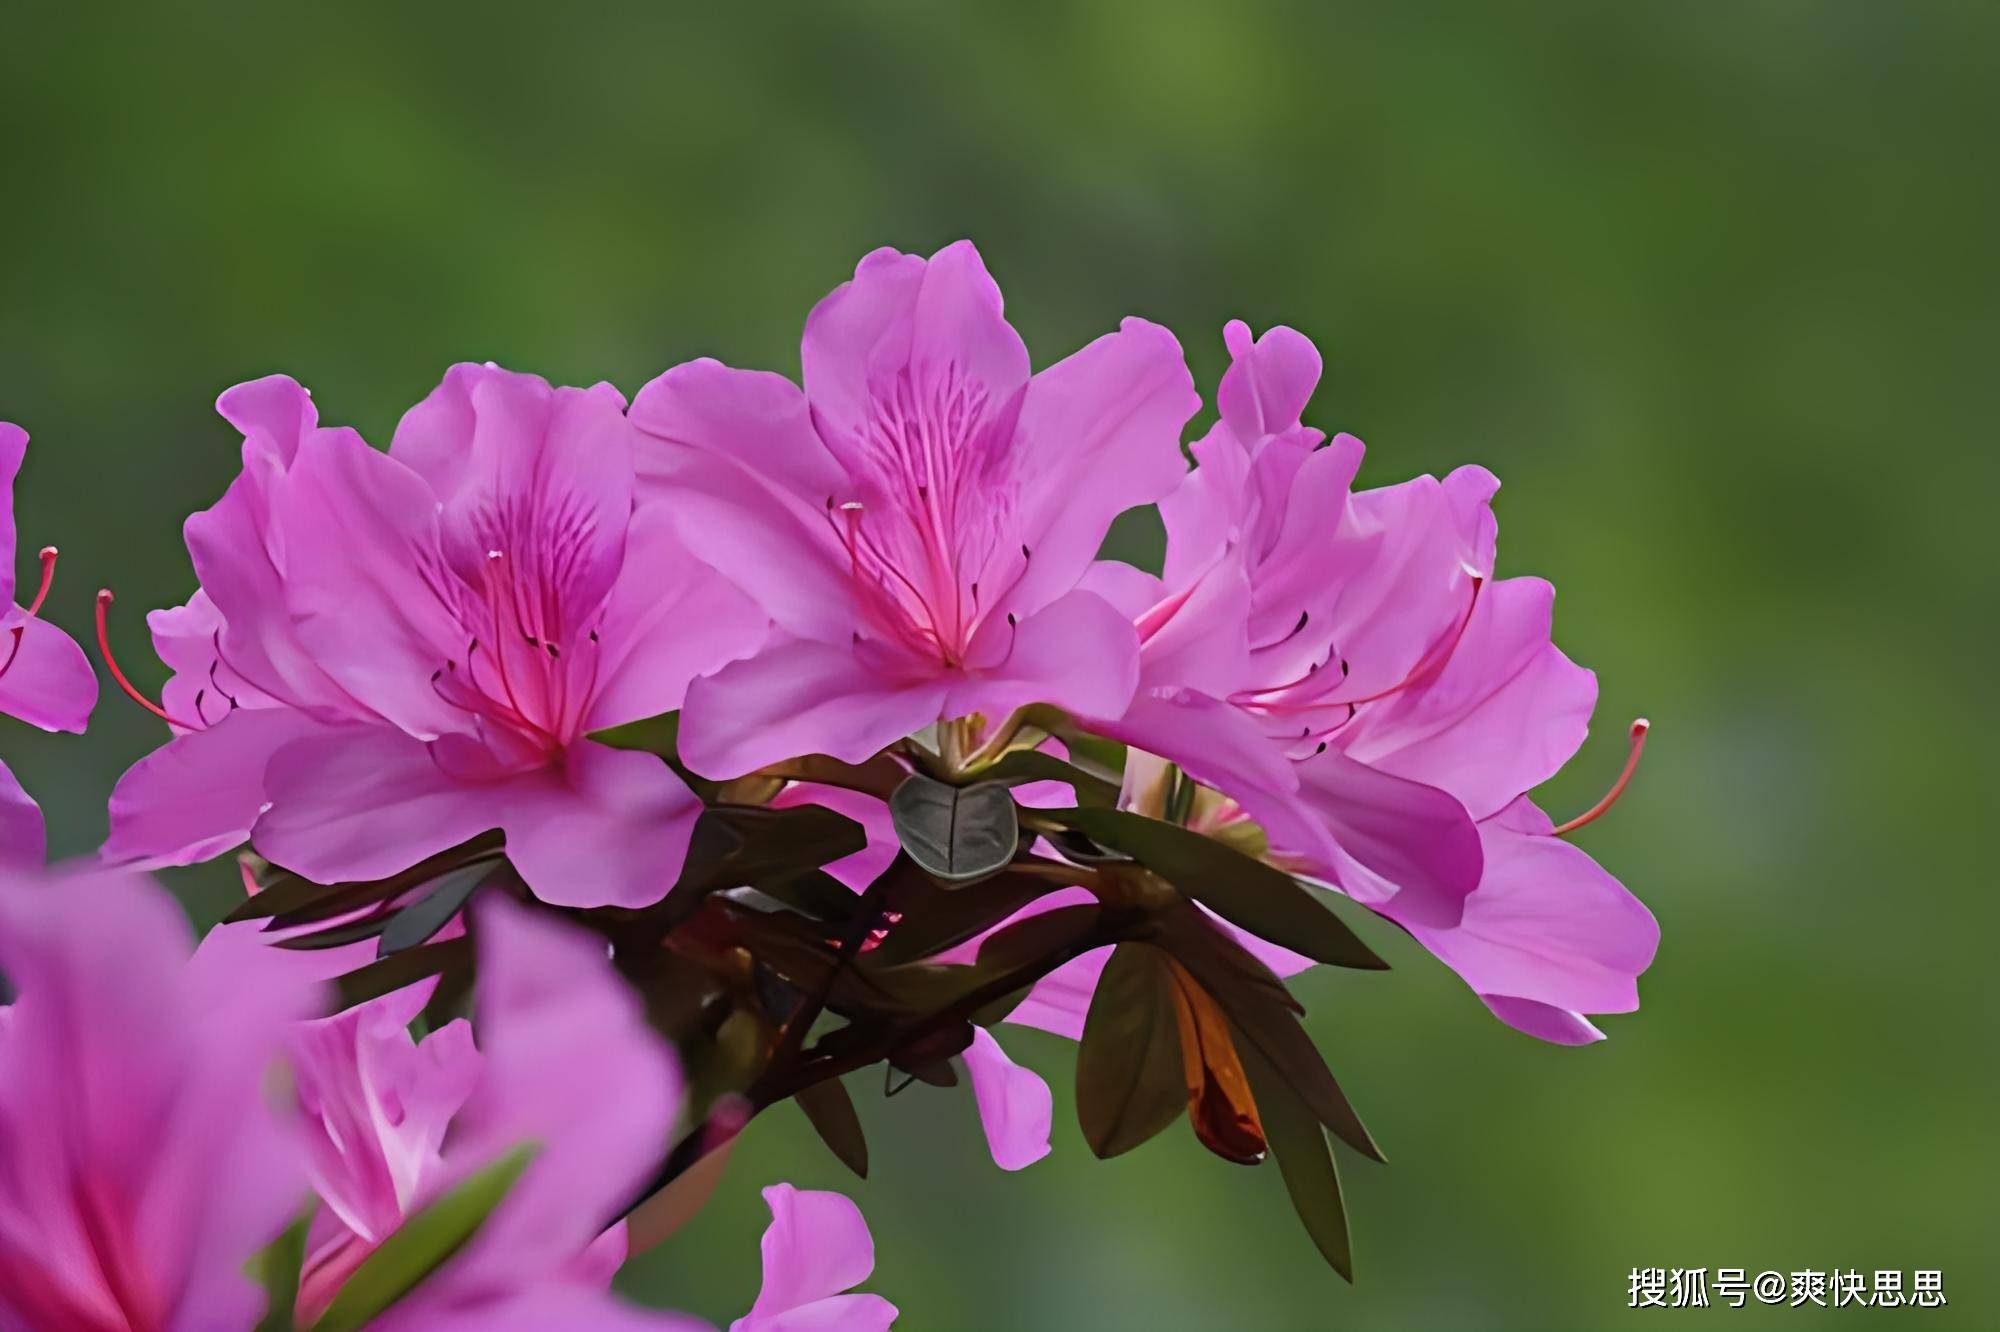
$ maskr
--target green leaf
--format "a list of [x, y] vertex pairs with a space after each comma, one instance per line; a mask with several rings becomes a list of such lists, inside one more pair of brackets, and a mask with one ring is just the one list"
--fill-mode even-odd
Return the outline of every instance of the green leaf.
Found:
[[266, 864], [256, 876], [259, 888], [224, 918], [227, 923], [276, 917], [276, 927], [287, 927], [343, 914], [373, 902], [390, 898], [474, 860], [495, 858], [503, 841], [501, 833], [487, 832], [424, 860], [406, 870], [379, 880], [346, 882], [327, 885], [318, 884], [280, 866]]
[[345, 1009], [450, 969], [470, 966], [474, 960], [471, 937], [462, 935], [449, 940], [435, 941], [370, 963], [339, 978], [336, 1011]]
[[378, 957], [386, 957], [420, 945], [429, 940], [463, 909], [474, 892], [504, 871], [504, 864], [478, 862], [453, 871], [434, 881], [427, 895], [403, 907], [381, 932], [378, 941]]
[[702, 894], [716, 889], [759, 884], [760, 880], [817, 868], [867, 847], [866, 833], [857, 822], [826, 807], [811, 805], [783, 808], [742, 805], [716, 805], [702, 811], [681, 876], [668, 899], [682, 898], [692, 906]]
[[1035, 814], [1084, 833], [1098, 843], [1125, 852], [1228, 921], [1258, 936], [1323, 963], [1361, 969], [1385, 969], [1386, 965], [1341, 920], [1291, 875], [1190, 829], [1128, 811], [1097, 808], [1038, 810]]
[[1188, 1096], [1170, 978], [1162, 952], [1144, 943], [1129, 942], [1116, 946], [1093, 992], [1077, 1052], [1076, 1109], [1085, 1139], [1098, 1158], [1110, 1159], [1145, 1143], [1187, 1110]]
[[889, 799], [889, 808], [900, 843], [915, 863], [931, 875], [947, 883], [971, 882], [998, 872], [1011, 862], [1020, 840], [1017, 811], [1010, 790], [1001, 782], [980, 782], [958, 788], [918, 773], [906, 778]]
[[1167, 921], [1162, 934], [1174, 957], [1221, 1006], [1235, 1026], [1312, 1108], [1319, 1120], [1355, 1149], [1380, 1162], [1385, 1158], [1299, 1020], [1299, 1010], [1280, 980], [1249, 953], [1206, 922]]
[[294, 1332], [296, 1308], [309, 1230], [317, 1205], [301, 1208], [300, 1213], [281, 1235], [251, 1258], [251, 1274], [266, 1291], [266, 1310], [253, 1332]]
[[1323, 1126], [1313, 1110], [1261, 1052], [1254, 1041], [1239, 1039], [1236, 1045], [1256, 1102], [1266, 1142], [1277, 1161], [1294, 1209], [1312, 1240], [1331, 1267], [1351, 1284], [1353, 1280], [1351, 1241], [1336, 1163]]
[[470, 1176], [407, 1220], [364, 1259], [343, 1284], [312, 1332], [357, 1332], [459, 1251], [473, 1237], [527, 1167], [537, 1150], [535, 1144], [524, 1144]]
[[859, 1177], [867, 1178], [869, 1163], [868, 1150], [861, 1124], [851, 1098], [839, 1078], [832, 1078], [803, 1089], [794, 1097], [818, 1135], [836, 1157]]
[[677, 744], [680, 714], [675, 711], [590, 733], [588, 739], [612, 748], [650, 753], [672, 761], [678, 762]]
[[885, 905], [902, 916], [868, 957], [877, 965], [888, 966], [931, 957], [969, 939], [1014, 914], [1029, 903], [1059, 889], [1056, 884], [1033, 875], [1005, 872], [975, 883], [946, 890], [921, 873], [910, 875]]
[[997, 781], [1011, 786], [1040, 781], [1054, 781], [1068, 784], [1074, 791], [1079, 804], [1104, 807], [1114, 806], [1120, 793], [1119, 783], [1049, 753], [1038, 750], [1019, 749], [1010, 751], [993, 763], [979, 770], [976, 775], [982, 780]]

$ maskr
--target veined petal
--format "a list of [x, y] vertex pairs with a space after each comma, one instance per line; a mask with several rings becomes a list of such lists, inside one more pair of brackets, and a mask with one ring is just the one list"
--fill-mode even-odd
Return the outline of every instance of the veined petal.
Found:
[[538, 897], [557, 906], [645, 906], [663, 899], [679, 876], [701, 803], [659, 756], [579, 741], [566, 750], [559, 765], [503, 783], [490, 795], [505, 833], [507, 857]]

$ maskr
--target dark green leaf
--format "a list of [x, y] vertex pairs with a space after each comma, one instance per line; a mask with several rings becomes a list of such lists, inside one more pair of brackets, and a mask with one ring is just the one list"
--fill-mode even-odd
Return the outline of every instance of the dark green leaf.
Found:
[[1324, 963], [1366, 969], [1386, 969], [1385, 964], [1340, 919], [1292, 876], [1190, 829], [1128, 811], [1094, 808], [1039, 810], [1036, 814], [1085, 833], [1096, 842], [1127, 853], [1217, 914], [1253, 934]]
[[670, 896], [693, 902], [700, 894], [717, 889], [760, 884], [763, 880], [817, 868], [867, 847], [866, 833], [855, 821], [824, 807], [811, 805], [783, 808], [758, 806], [716, 805], [702, 812], [684, 869]]
[[1093, 992], [1077, 1052], [1076, 1107], [1084, 1137], [1097, 1157], [1109, 1159], [1139, 1146], [1175, 1121], [1187, 1109], [1188, 1095], [1169, 975], [1163, 954], [1145, 943], [1127, 942], [1115, 948]]
[[304, 933], [272, 940], [275, 947], [291, 950], [322, 950], [338, 947], [379, 936], [395, 918], [395, 912], [386, 909], [372, 912], [360, 918], [310, 933]]
[[1309, 1105], [1263, 1055], [1254, 1041], [1238, 1039], [1237, 1048], [1254, 1095], [1267, 1145], [1275, 1156], [1295, 1210], [1312, 1241], [1335, 1271], [1352, 1284], [1353, 1274], [1350, 1236], [1336, 1164], [1323, 1126]]
[[1201, 931], [1174, 923], [1162, 932], [1175, 957], [1217, 1002], [1244, 1036], [1307, 1102], [1321, 1121], [1351, 1146], [1378, 1161], [1386, 1160], [1298, 1019], [1298, 1011], [1280, 981], [1250, 955], [1211, 926]]
[[867, 1178], [869, 1165], [868, 1150], [863, 1130], [851, 1098], [837, 1077], [803, 1088], [795, 1098], [820, 1138], [841, 1162], [861, 1178]]
[[473, 958], [471, 938], [460, 936], [449, 940], [436, 941], [370, 963], [339, 978], [336, 1010], [343, 1010], [449, 969], [470, 966]]
[[650, 753], [672, 761], [678, 761], [677, 745], [680, 714], [675, 711], [590, 733], [588, 739], [612, 748]]
[[885, 904], [902, 916], [870, 956], [874, 964], [887, 966], [931, 957], [973, 937], [1010, 916], [1029, 903], [1059, 888], [1055, 883], [1033, 875], [1005, 872], [977, 883], [943, 890], [921, 872], [908, 877], [916, 881], [899, 897], [893, 897]]
[[529, 1164], [537, 1149], [532, 1144], [518, 1147], [494, 1163], [479, 1170], [408, 1219], [367, 1256], [342, 1285], [329, 1307], [314, 1327], [314, 1332], [357, 1332], [455, 1254], [473, 1237]]
[[760, 879], [753, 890], [823, 923], [836, 924], [849, 920], [860, 906], [860, 897], [855, 891], [823, 870], [813, 869], [785, 876]]
[[981, 782], [958, 788], [918, 773], [906, 778], [889, 799], [889, 810], [903, 850], [924, 870], [940, 880], [953, 883], [970, 882], [1000, 871], [1012, 860], [1019, 841], [1017, 811], [1009, 789], [999, 782]]
[[386, 957], [415, 947], [429, 940], [463, 909], [475, 891], [504, 871], [504, 867], [490, 862], [479, 862], [450, 872], [433, 882], [425, 896], [401, 908], [380, 934], [378, 941], [378, 957]]
[[373, 902], [388, 899], [476, 859], [496, 857], [503, 840], [500, 833], [490, 831], [383, 879], [320, 885], [279, 866], [267, 865], [256, 875], [260, 887], [224, 919], [229, 922], [277, 917], [276, 929], [341, 915]]
[[1119, 783], [1044, 751], [1017, 748], [977, 773], [982, 780], [997, 781], [1010, 786], [1039, 781], [1054, 781], [1071, 785], [1079, 804], [1108, 807], [1116, 804], [1120, 791]]
[[254, 1332], [293, 1332], [298, 1295], [309, 1231], [317, 1204], [300, 1209], [300, 1213], [281, 1235], [252, 1258], [251, 1273], [266, 1292], [266, 1312], [255, 1326]]

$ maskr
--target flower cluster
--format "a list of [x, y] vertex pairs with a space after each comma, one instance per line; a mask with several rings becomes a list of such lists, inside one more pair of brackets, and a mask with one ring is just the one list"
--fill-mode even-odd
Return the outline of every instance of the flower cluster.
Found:
[[[314, 1326], [644, 1326], [602, 1293], [629, 1240], [696, 1206], [745, 1119], [793, 1099], [838, 1158], [865, 1175], [869, 1147], [843, 1075], [882, 1065], [886, 1091], [967, 1080], [995, 1162], [1017, 1170], [1049, 1152], [1051, 1090], [1003, 1051], [994, 1027], [1030, 1025], [1077, 1041], [1076, 1115], [1094, 1153], [1127, 1152], [1183, 1117], [1210, 1151], [1247, 1165], [1275, 1157], [1310, 1239], [1343, 1275], [1352, 1259], [1329, 1135], [1370, 1157], [1380, 1151], [1305, 1032], [1288, 979], [1315, 965], [1382, 967], [1347, 915], [1388, 919], [1460, 976], [1502, 1023], [1557, 1044], [1600, 1040], [1591, 1016], [1631, 1011], [1659, 934], [1649, 911], [1568, 839], [1623, 792], [1647, 729], [1603, 802], [1559, 825], [1529, 798], [1583, 744], [1596, 682], [1552, 643], [1550, 584], [1495, 574], [1494, 476], [1481, 468], [1356, 490], [1362, 444], [1303, 424], [1322, 364], [1305, 336], [1230, 323], [1214, 424], [1183, 451], [1200, 399], [1173, 333], [1136, 317], [1037, 373], [975, 248], [959, 242], [928, 258], [877, 250], [806, 319], [801, 381], [702, 359], [668, 369], [632, 399], [478, 364], [454, 367], [381, 449], [320, 419], [308, 391], [281, 375], [231, 389], [218, 408], [242, 438], [240, 475], [185, 531], [199, 590], [148, 621], [169, 680], [155, 703], [115, 663], [104, 591], [96, 631], [110, 675], [171, 734], [117, 783], [102, 871], [0, 899], [0, 963], [23, 997], [0, 1023], [0, 1059], [43, 1062], [0, 1085], [118, 1110], [79, 1118], [9, 1089], [0, 1149], [41, 1194], [0, 1203], [70, 1220], [19, 1243], [0, 1226], [0, 1311], [74, 1310], [85, 1326], [246, 1325], [253, 1294], [236, 1276], [253, 1247], [286, 1319]], [[895, 1311], [875, 1296], [843, 1295], [873, 1264], [851, 1203], [776, 1187], [764, 1293], [740, 1327], [883, 1327]], [[9, 609], [0, 708], [39, 725], [80, 729], [96, 685], [76, 646], [38, 618], [55, 552], [32, 605]], [[133, 871], [239, 853], [251, 894], [187, 964]], [[164, 1232], [159, 1213], [191, 1165], [172, 1112], [248, 1124]], [[1167, 539], [1157, 573], [1101, 557], [1114, 519], [1156, 505]], [[0, 768], [0, 847], [39, 863], [39, 818]], [[274, 1062], [292, 1077], [281, 1114], [257, 1090]], [[0, 427], [0, 473], [11, 479], [25, 441]], [[30, 1164], [60, 1158], [80, 1173], [46, 1181]]]

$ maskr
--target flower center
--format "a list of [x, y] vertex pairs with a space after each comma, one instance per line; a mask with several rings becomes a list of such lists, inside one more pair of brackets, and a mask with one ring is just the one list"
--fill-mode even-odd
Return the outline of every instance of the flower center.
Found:
[[907, 369], [876, 387], [866, 420], [838, 451], [861, 493], [856, 498], [827, 497], [826, 518], [848, 557], [852, 580], [875, 635], [948, 666], [963, 666], [974, 637], [1001, 589], [987, 573], [1006, 553], [1003, 540], [1015, 490], [1006, 465], [1013, 424], [1012, 408], [995, 411], [984, 387], [947, 366], [920, 384]]

